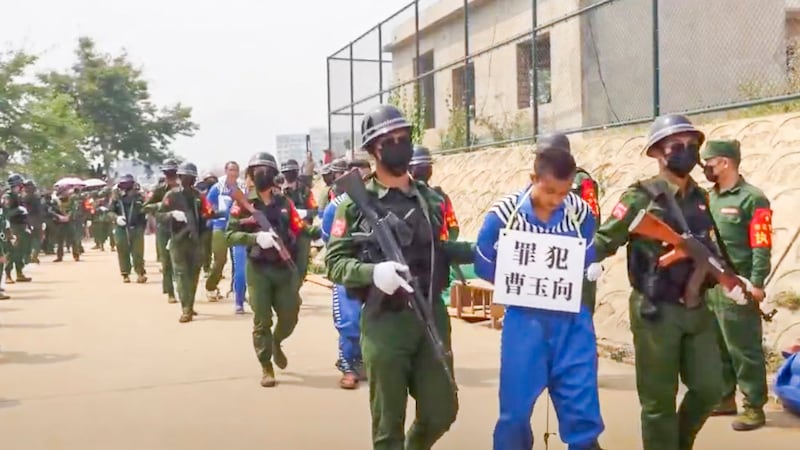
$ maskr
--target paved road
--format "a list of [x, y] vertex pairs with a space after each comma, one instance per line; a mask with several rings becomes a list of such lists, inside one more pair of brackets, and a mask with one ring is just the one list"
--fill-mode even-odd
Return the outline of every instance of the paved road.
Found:
[[[29, 270], [35, 282], [9, 286], [13, 300], [0, 302], [0, 447], [4, 450], [44, 450], [291, 449], [369, 449], [368, 390], [344, 391], [337, 388], [338, 374], [333, 367], [336, 351], [328, 294], [321, 288], [306, 285], [300, 325], [286, 346], [289, 370], [278, 373], [280, 385], [273, 390], [259, 387], [260, 370], [250, 343], [250, 316], [234, 316], [231, 301], [214, 304], [198, 301], [199, 318], [190, 324], [178, 324], [179, 309], [160, 296], [160, 277], [155, 263], [149, 262], [150, 281], [145, 285], [121, 284], [114, 253], [88, 252], [82, 262], [44, 263]], [[490, 449], [497, 404], [498, 333], [481, 326], [453, 323], [461, 408], [458, 420], [436, 450]], [[601, 440], [606, 449], [639, 449], [638, 408], [631, 367], [603, 361], [601, 365], [601, 402], [607, 429]], [[776, 411], [769, 412], [771, 427], [751, 433], [733, 433], [726, 418], [713, 419], [702, 433], [697, 449], [800, 449], [800, 421]], [[536, 448], [543, 449], [546, 403], [543, 396], [534, 413]], [[564, 449], [557, 436], [552, 437], [550, 449]], [[550, 414], [551, 431], [558, 432], [554, 413]]]

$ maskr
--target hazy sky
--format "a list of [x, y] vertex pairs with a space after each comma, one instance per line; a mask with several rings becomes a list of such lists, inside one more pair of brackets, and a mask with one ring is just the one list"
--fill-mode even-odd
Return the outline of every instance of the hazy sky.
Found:
[[273, 149], [276, 133], [304, 133], [312, 126], [326, 127], [326, 57], [409, 1], [405, 0], [366, 1], [362, 0], [193, 0], [5, 0], [0, 8], [0, 49], [22, 48], [41, 55], [40, 68], [65, 68], [71, 64], [78, 36], [85, 35], [93, 37], [102, 51], [116, 53], [125, 48], [133, 61], [143, 67], [154, 100], [160, 104], [181, 102], [194, 108], [194, 118], [202, 127], [194, 138], [179, 139], [173, 147], [178, 153], [206, 168], [229, 159], [244, 161], [255, 151]]

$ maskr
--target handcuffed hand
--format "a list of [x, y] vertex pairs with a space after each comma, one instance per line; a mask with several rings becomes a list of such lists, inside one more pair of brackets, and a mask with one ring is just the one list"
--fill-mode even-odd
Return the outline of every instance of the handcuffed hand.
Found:
[[373, 282], [376, 287], [384, 293], [388, 295], [394, 294], [398, 288], [402, 288], [409, 293], [413, 292], [413, 289], [410, 285], [399, 273], [409, 273], [409, 267], [393, 261], [387, 261], [376, 264], [373, 269]]
[[277, 236], [273, 231], [267, 232], [261, 231], [256, 234], [256, 241], [257, 245], [263, 249], [267, 249], [272, 247], [279, 248], [275, 239]]
[[603, 266], [598, 262], [590, 264], [586, 270], [586, 279], [592, 282], [597, 281], [604, 271]]
[[116, 219], [116, 224], [121, 227], [127, 225], [125, 217], [119, 216]]
[[183, 223], [187, 222], [187, 218], [185, 213], [184, 212], [179, 210], [174, 210], [176, 211], [171, 211], [170, 214], [173, 219], [178, 222], [183, 222]]

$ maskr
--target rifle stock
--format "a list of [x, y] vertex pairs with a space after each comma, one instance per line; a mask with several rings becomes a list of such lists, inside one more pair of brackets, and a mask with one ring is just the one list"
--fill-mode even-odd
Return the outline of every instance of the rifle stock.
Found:
[[[354, 169], [336, 180], [335, 184], [340, 191], [346, 193], [361, 212], [371, 228], [370, 238], [380, 249], [382, 254], [387, 260], [407, 265], [391, 223], [393, 214], [389, 213], [382, 218], [370, 203], [370, 198], [358, 169]], [[425, 330], [426, 339], [431, 346], [434, 353], [444, 369], [454, 393], [459, 390], [449, 363], [452, 359], [452, 355], [449, 349], [445, 346], [436, 326], [432, 311], [432, 303], [422, 297], [418, 284], [411, 274], [401, 274], [412, 287], [414, 292], [409, 295], [408, 304]]]

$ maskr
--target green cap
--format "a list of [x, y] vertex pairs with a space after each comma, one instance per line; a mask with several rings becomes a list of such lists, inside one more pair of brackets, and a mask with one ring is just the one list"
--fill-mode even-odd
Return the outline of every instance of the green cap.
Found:
[[711, 140], [707, 142], [705, 147], [701, 153], [701, 159], [706, 160], [716, 157], [724, 157], [729, 158], [737, 162], [741, 160], [740, 142], [737, 140]]

